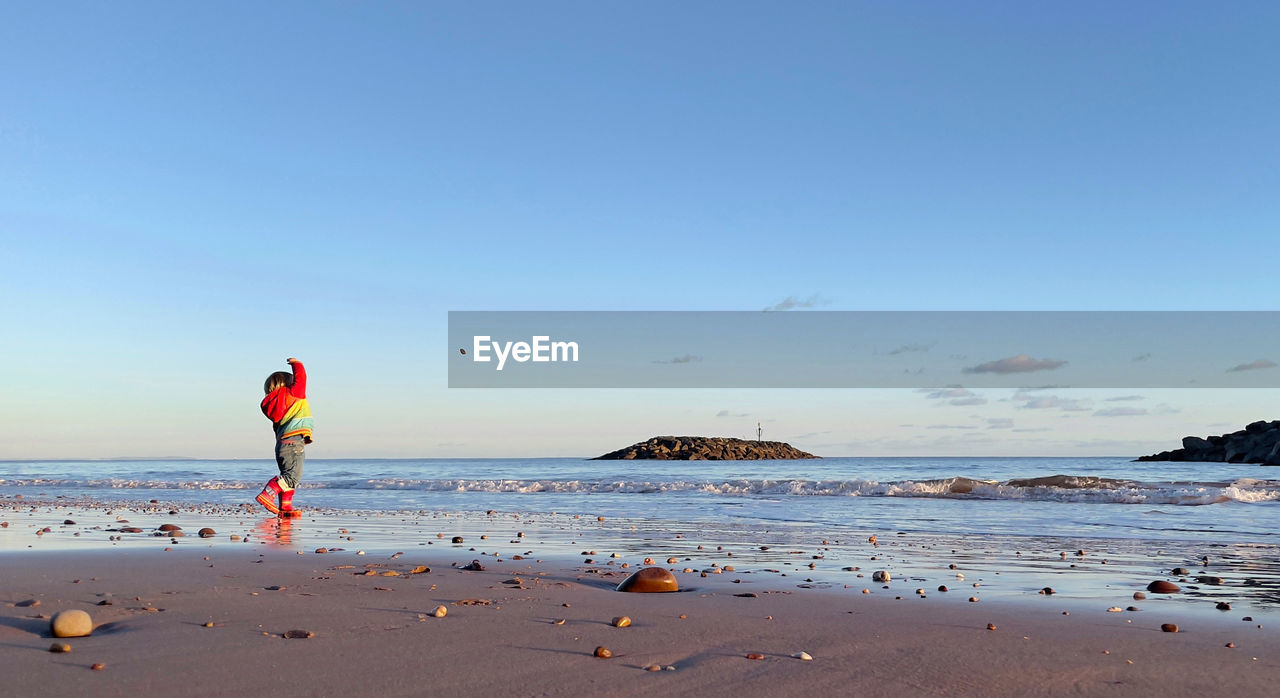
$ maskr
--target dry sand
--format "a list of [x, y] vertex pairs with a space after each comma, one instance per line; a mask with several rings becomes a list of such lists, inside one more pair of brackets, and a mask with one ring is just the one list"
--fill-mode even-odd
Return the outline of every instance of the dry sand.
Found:
[[[1274, 630], [1241, 620], [1243, 613], [1107, 612], [1101, 604], [1075, 608], [1043, 597], [1034, 602], [968, 603], [968, 589], [915, 596], [916, 582], [894, 581], [887, 590], [862, 578], [853, 588], [803, 589], [787, 579], [745, 574], [681, 575], [681, 593], [631, 594], [612, 591], [627, 571], [579, 563], [485, 558], [485, 572], [455, 569], [473, 556], [465, 551], [409, 549], [403, 555], [299, 552], [284, 547], [188, 541], [171, 549], [11, 552], [0, 555], [0, 693], [7, 695], [297, 695], [678, 695], [847, 695], [867, 693], [909, 695], [1140, 695], [1269, 694], [1280, 679], [1280, 638]], [[72, 607], [90, 612], [98, 628], [91, 637], [67, 639], [71, 653], [50, 653], [49, 615]], [[634, 620], [630, 627], [614, 628], [609, 620], [623, 614]], [[289, 630], [309, 631], [311, 638], [285, 639]], [[609, 647], [612, 659], [593, 657], [596, 646]], [[1178, 622], [1181, 633], [1161, 632], [1165, 622]], [[431, 614], [441, 604], [448, 609], [443, 619]], [[654, 663], [674, 670], [646, 671]], [[807, 651], [812, 662], [791, 657]]]

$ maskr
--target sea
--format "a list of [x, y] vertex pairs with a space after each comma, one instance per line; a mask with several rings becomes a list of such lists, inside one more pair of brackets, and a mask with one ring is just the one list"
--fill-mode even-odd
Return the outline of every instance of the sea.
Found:
[[[1228, 575], [1254, 603], [1280, 609], [1280, 469], [1246, 464], [1135, 462], [1128, 458], [844, 457], [785, 461], [605, 461], [574, 458], [456, 459], [309, 459], [294, 503], [311, 512], [341, 519], [341, 531], [364, 527], [360, 544], [370, 549], [402, 547], [424, 527], [419, 544], [435, 544], [447, 533], [489, 531], [504, 542], [514, 533], [492, 523], [496, 517], [512, 517], [568, 557], [588, 546], [608, 546], [629, 554], [670, 554], [692, 559], [709, 546], [738, 550], [738, 559], [761, 565], [791, 565], [819, 584], [834, 584], [858, 562], [875, 566], [863, 550], [840, 549], [845, 542], [893, 541], [905, 574], [921, 574], [947, 560], [999, 558], [1021, 572], [1025, 588], [1087, 566], [1094, 576], [1075, 574], [1073, 588], [1085, 596], [1112, 593], [1117, 574], [1142, 581], [1179, 567]], [[263, 483], [277, 471], [273, 460], [162, 460], [0, 461], [0, 501], [16, 512], [18, 500], [70, 510], [90, 504], [179, 507], [244, 514]], [[31, 547], [25, 532], [0, 530], [0, 549]], [[320, 523], [302, 545], [312, 545], [339, 528], [339, 523]], [[822, 562], [800, 566], [798, 547]], [[1212, 598], [1220, 590], [1204, 587], [1203, 595]]]

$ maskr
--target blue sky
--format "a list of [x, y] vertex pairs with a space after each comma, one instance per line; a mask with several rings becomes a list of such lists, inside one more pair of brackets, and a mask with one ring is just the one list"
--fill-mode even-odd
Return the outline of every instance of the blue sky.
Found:
[[1275, 3], [804, 3], [498, 3], [488, 4], [30, 3], [0, 6], [0, 292], [4, 331], [0, 360], [0, 458], [147, 455], [264, 456], [271, 436], [256, 406], [261, 379], [292, 354], [307, 360], [318, 427], [312, 456], [592, 455], [662, 432], [746, 434], [762, 419], [775, 437], [835, 454], [1134, 453], [1271, 415], [1274, 390], [1146, 392], [1142, 414], [1094, 418], [1109, 392], [1058, 395], [1092, 402], [1092, 412], [1020, 408], [1010, 394], [990, 395], [982, 411], [961, 411], [910, 391], [448, 391], [443, 350], [447, 310], [757, 310], [795, 297], [829, 310], [1274, 309], [1280, 151]]

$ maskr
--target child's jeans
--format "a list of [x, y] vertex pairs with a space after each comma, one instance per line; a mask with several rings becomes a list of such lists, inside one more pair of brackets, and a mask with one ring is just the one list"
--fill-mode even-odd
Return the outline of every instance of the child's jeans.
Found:
[[281, 440], [277, 442], [275, 453], [280, 475], [281, 483], [287, 489], [295, 488], [299, 484], [303, 469], [304, 459], [304, 437], [300, 435]]

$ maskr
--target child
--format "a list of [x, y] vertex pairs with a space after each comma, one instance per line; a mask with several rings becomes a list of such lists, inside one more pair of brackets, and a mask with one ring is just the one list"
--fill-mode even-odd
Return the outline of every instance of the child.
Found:
[[261, 402], [261, 411], [272, 421], [276, 437], [275, 454], [280, 473], [268, 482], [256, 500], [269, 511], [282, 517], [294, 517], [301, 514], [291, 506], [294, 490], [300, 481], [304, 460], [304, 445], [312, 442], [313, 419], [306, 397], [306, 371], [301, 361], [291, 357], [287, 361], [293, 373], [273, 372], [264, 383], [265, 398]]

